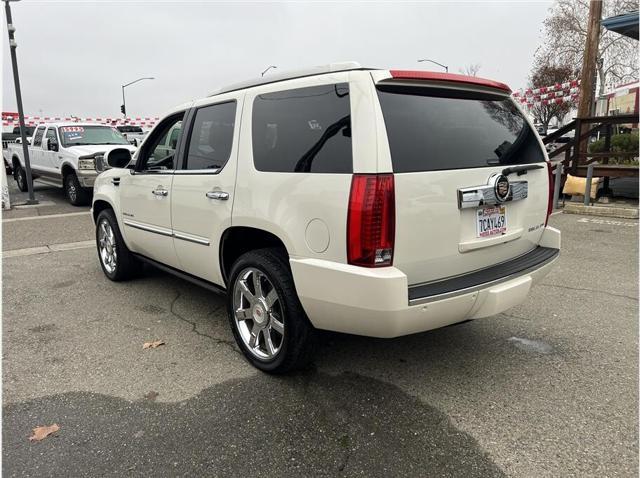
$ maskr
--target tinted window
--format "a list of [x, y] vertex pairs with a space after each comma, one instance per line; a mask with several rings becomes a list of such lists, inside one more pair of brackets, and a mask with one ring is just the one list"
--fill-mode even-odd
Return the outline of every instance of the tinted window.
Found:
[[256, 169], [263, 171], [290, 172], [352, 173], [352, 157], [349, 91], [348, 84], [339, 84], [296, 89], [259, 95], [254, 101], [252, 124], [254, 162]]
[[[157, 127], [147, 141], [144, 149], [140, 151], [140, 155], [138, 159], [137, 170], [171, 170], [175, 169], [175, 153], [180, 135], [183, 116], [183, 112], [163, 121], [161, 125]], [[175, 141], [169, 139], [175, 135]]]
[[36, 131], [33, 141], [33, 146], [41, 146], [45, 128], [43, 127], [39, 127]]
[[186, 169], [192, 170], [209, 169], [221, 169], [229, 158], [232, 146], [236, 107], [236, 102], [229, 102], [205, 107], [197, 110], [191, 131], [186, 162]]
[[388, 136], [394, 173], [485, 167], [494, 165], [544, 162], [544, 156], [534, 133], [511, 99], [492, 95], [481, 95], [468, 92], [455, 93], [451, 91], [427, 89], [389, 89], [378, 91]]

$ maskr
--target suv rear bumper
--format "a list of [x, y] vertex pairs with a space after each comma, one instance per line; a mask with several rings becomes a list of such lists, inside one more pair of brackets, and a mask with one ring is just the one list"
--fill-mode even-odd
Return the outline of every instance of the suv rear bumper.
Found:
[[[368, 336], [390, 338], [429, 330], [466, 320], [492, 316], [519, 304], [525, 300], [531, 287], [548, 273], [559, 255], [560, 232], [554, 228], [546, 227], [538, 248], [523, 256], [493, 267], [452, 279], [409, 288], [405, 274], [394, 267], [370, 269], [316, 259], [290, 259], [291, 267], [298, 295], [307, 314], [316, 328]], [[505, 270], [501, 277], [499, 269]], [[457, 284], [461, 286], [457, 289], [452, 289]], [[438, 292], [430, 295], [423, 295], [431, 292]]]

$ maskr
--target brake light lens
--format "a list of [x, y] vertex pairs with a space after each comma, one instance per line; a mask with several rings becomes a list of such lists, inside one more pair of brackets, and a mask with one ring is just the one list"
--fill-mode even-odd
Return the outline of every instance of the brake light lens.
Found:
[[349, 264], [366, 267], [379, 267], [392, 265], [395, 234], [395, 203], [394, 180], [393, 174], [354, 174], [352, 178], [348, 212], [347, 231], [347, 255]]
[[547, 164], [548, 178], [548, 202], [547, 213], [545, 221], [545, 226], [547, 226], [548, 221], [549, 217], [553, 211], [554, 184], [554, 179], [553, 168], [551, 162], [547, 161], [546, 166]]

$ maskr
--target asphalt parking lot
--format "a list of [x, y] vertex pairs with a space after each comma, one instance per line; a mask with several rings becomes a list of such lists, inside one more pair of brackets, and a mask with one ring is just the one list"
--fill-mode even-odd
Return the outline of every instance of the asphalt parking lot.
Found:
[[[138, 280], [115, 284], [103, 277], [92, 241], [93, 231], [88, 210], [66, 206], [59, 191], [40, 188], [37, 194], [54, 205], [11, 211], [3, 215], [3, 476], [89, 476], [118, 474], [128, 476], [483, 476], [638, 476], [638, 221], [557, 214], [550, 221], [563, 232], [563, 251], [557, 267], [534, 289], [525, 303], [501, 315], [391, 341], [325, 333], [313, 368], [289, 377], [272, 377], [254, 370], [241, 356], [229, 331], [222, 298], [164, 273], [148, 269]], [[58, 424], [60, 431], [40, 442], [28, 441], [34, 426]], [[143, 343], [162, 339], [166, 344], [155, 349], [143, 349]]]

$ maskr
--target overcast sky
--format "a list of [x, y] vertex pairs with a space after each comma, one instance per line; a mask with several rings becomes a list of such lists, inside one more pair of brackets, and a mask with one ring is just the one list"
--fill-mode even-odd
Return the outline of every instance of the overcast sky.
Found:
[[[482, 64], [478, 75], [507, 82], [514, 90], [526, 85], [533, 54], [540, 40], [541, 25], [550, 6], [550, 2], [468, 3], [301, 3], [133, 2], [67, 2], [23, 0], [12, 5], [25, 114], [32, 115], [118, 116], [121, 102], [121, 85], [142, 76], [154, 76], [156, 80], [140, 82], [125, 89], [129, 116], [156, 116], [174, 105], [206, 95], [220, 86], [258, 76], [265, 67], [272, 64], [283, 70], [347, 60], [359, 61], [363, 66], [440, 70], [438, 66], [415, 62], [419, 58], [430, 58], [448, 65], [451, 73], [473, 62]], [[3, 111], [16, 111], [5, 22], [3, 17]]]

